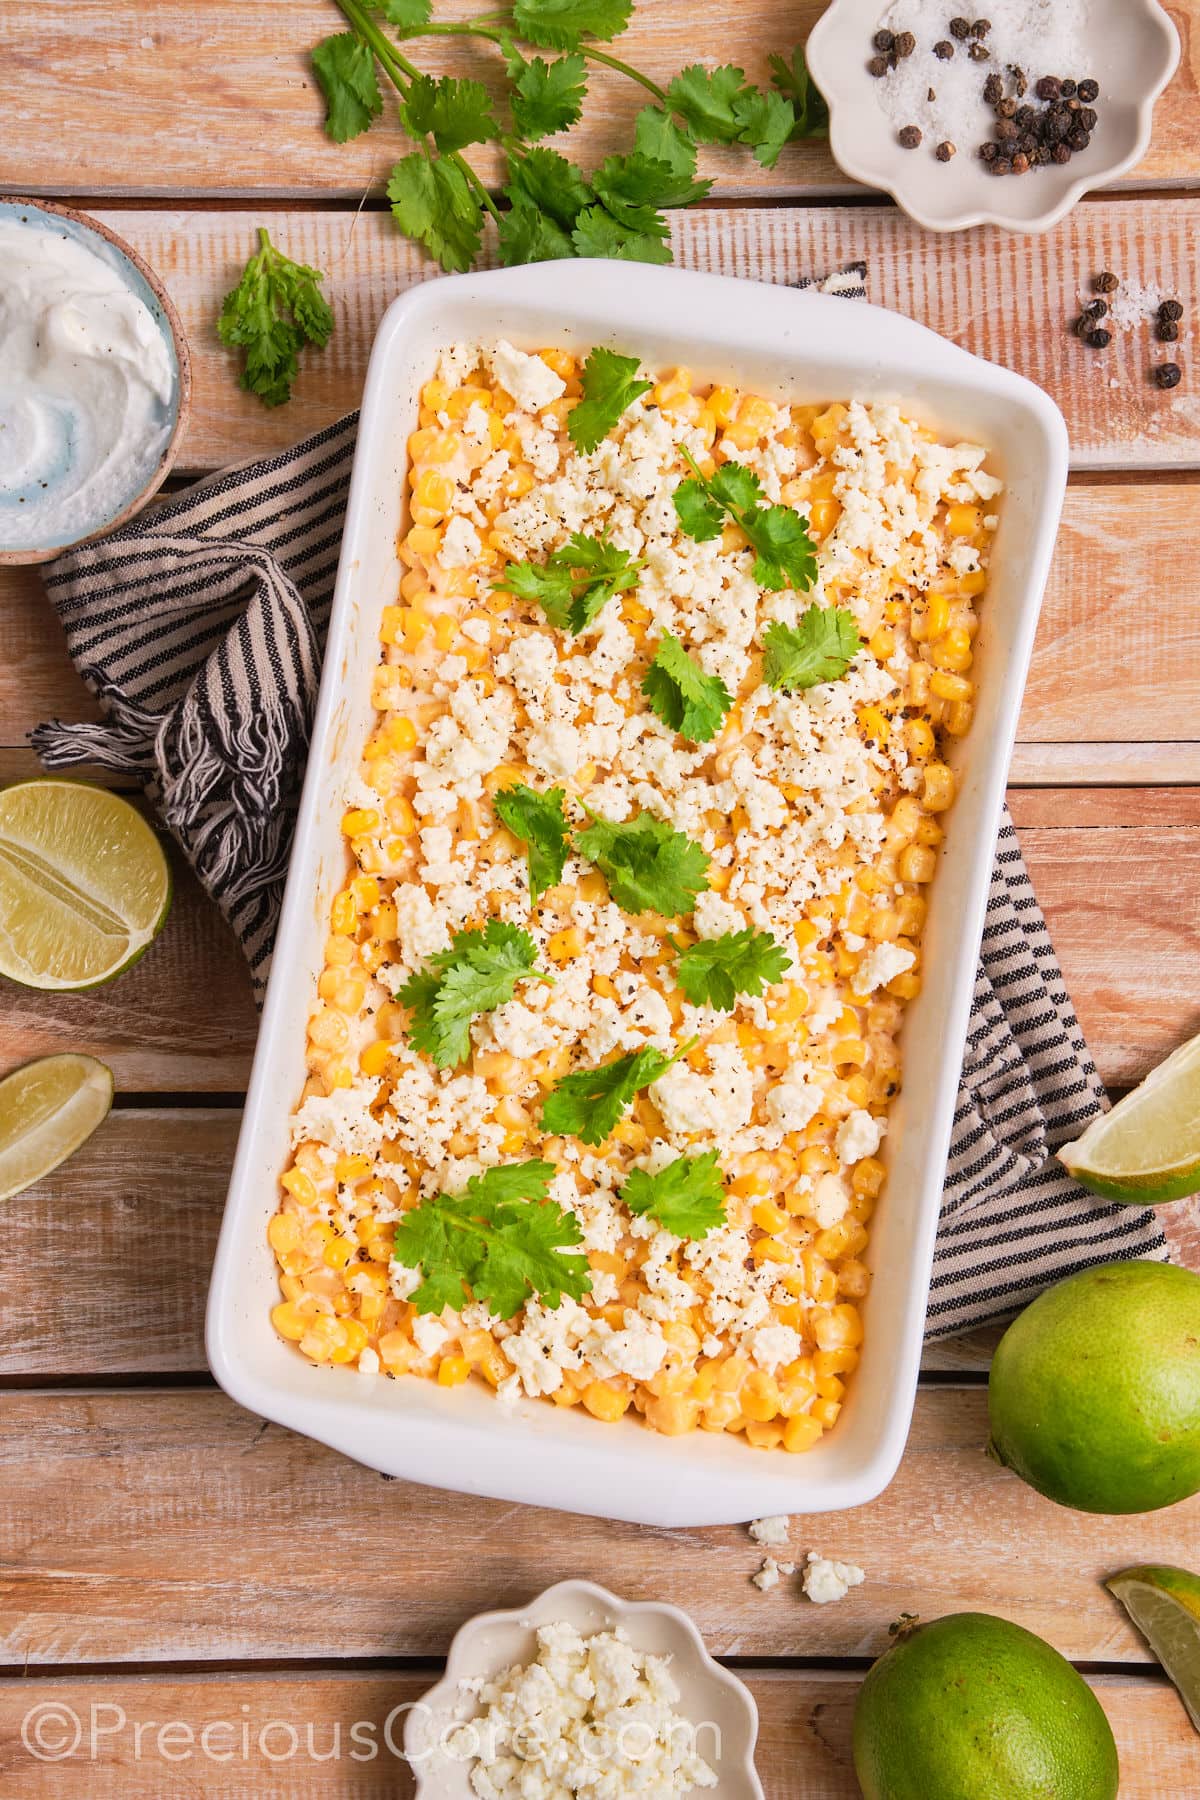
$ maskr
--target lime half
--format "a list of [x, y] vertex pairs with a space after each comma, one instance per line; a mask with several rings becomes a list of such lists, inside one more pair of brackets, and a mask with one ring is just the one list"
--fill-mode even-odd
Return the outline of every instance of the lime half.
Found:
[[103, 789], [72, 781], [49, 778], [14, 784], [0, 792], [0, 973], [28, 987], [59, 991], [89, 988], [111, 980], [138, 959], [161, 929], [171, 902], [171, 878], [165, 853], [153, 830], [129, 802]]
[[1104, 1584], [1124, 1606], [1177, 1689], [1194, 1726], [1200, 1732], [1200, 1577], [1185, 1570], [1167, 1566], [1133, 1567], [1109, 1578]]
[[1077, 1181], [1098, 1194], [1122, 1202], [1146, 1205], [1160, 1204], [1200, 1191], [1200, 1034], [1182, 1046], [1146, 1077], [1142, 1084], [1089, 1126], [1081, 1138], [1060, 1148], [1058, 1157]]
[[113, 1093], [113, 1076], [107, 1066], [88, 1055], [67, 1053], [46, 1057], [18, 1068], [0, 1082], [0, 1200], [6, 1200], [49, 1174], [75, 1152], [110, 1112]]

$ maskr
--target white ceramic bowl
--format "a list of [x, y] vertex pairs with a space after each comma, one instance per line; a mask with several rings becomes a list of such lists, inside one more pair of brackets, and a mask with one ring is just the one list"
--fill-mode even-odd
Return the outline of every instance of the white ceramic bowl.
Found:
[[530, 1663], [536, 1652], [536, 1628], [554, 1622], [569, 1623], [585, 1636], [622, 1627], [636, 1649], [671, 1658], [671, 1672], [681, 1692], [676, 1711], [695, 1728], [694, 1748], [718, 1774], [718, 1786], [697, 1791], [718, 1800], [763, 1800], [763, 1790], [753, 1764], [758, 1722], [756, 1703], [744, 1684], [710, 1657], [695, 1624], [684, 1611], [660, 1602], [627, 1602], [588, 1581], [565, 1581], [546, 1590], [525, 1608], [479, 1614], [459, 1629], [451, 1645], [443, 1679], [423, 1696], [407, 1717], [403, 1743], [415, 1777], [417, 1800], [473, 1800], [469, 1760], [446, 1754], [443, 1747], [452, 1726], [478, 1714], [478, 1704], [459, 1687], [465, 1679], [496, 1676], [510, 1666]]
[[[1075, 69], [1028, 68], [1031, 83], [1044, 74], [1089, 76], [1100, 83], [1100, 123], [1089, 147], [1064, 165], [1047, 165], [1022, 176], [992, 177], [975, 152], [986, 132], [982, 124], [976, 142], [959, 144], [953, 161], [939, 164], [928, 139], [914, 152], [898, 147], [896, 127], [879, 104], [882, 81], [868, 74], [872, 38], [890, 0], [833, 0], [814, 26], [806, 45], [808, 67], [830, 107], [830, 149], [843, 172], [868, 186], [888, 192], [915, 221], [931, 230], [956, 230], [985, 223], [1025, 232], [1046, 230], [1064, 216], [1085, 192], [1115, 180], [1142, 159], [1150, 142], [1153, 105], [1179, 64], [1180, 40], [1174, 24], [1157, 0], [1085, 0], [1088, 15], [1086, 67]], [[934, 7], [921, 0], [911, 0], [906, 17], [925, 51], [945, 30], [955, 7], [951, 0]], [[977, 67], [980, 89], [992, 65]]]
[[[318, 1439], [386, 1473], [475, 1493], [666, 1526], [737, 1521], [768, 1513], [822, 1512], [866, 1503], [891, 1480], [906, 1440], [917, 1377], [933, 1245], [1006, 771], [1067, 475], [1067, 435], [1059, 412], [1041, 390], [898, 315], [847, 299], [638, 264], [567, 261], [423, 283], [394, 302], [382, 321], [370, 361], [318, 712], [275, 954], [207, 1311], [209, 1362], [222, 1387], [249, 1410]], [[905, 1084], [888, 1132], [890, 1184], [874, 1219], [871, 1256], [879, 1275], [867, 1305], [864, 1353], [836, 1428], [806, 1455], [756, 1451], [728, 1435], [699, 1432], [668, 1439], [629, 1421], [603, 1426], [582, 1412], [525, 1399], [509, 1409], [476, 1382], [449, 1391], [427, 1381], [367, 1378], [348, 1368], [315, 1367], [275, 1334], [268, 1315], [279, 1294], [266, 1232], [288, 1155], [290, 1123], [305, 1077], [306, 1023], [319, 974], [332, 896], [346, 877], [342, 789], [371, 727], [370, 675], [377, 662], [379, 606], [396, 592], [408, 435], [417, 423], [420, 390], [444, 345], [502, 337], [522, 346], [611, 344], [657, 366], [685, 363], [701, 378], [731, 378], [779, 399], [892, 398], [941, 430], [987, 443], [1007, 484], [978, 644], [980, 688], [976, 720], [961, 757], [961, 784], [930, 905], [924, 987], [905, 1026]]]

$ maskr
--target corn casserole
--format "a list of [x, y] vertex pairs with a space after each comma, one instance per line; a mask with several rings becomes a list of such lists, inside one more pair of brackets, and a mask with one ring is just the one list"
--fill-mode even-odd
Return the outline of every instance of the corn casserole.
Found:
[[659, 1432], [730, 1431], [759, 1448], [806, 1451], [835, 1423], [860, 1351], [869, 1223], [886, 1175], [880, 1152], [901, 1074], [898, 1036], [906, 1005], [919, 990], [926, 894], [957, 781], [946, 754], [971, 724], [973, 648], [1001, 486], [979, 445], [946, 443], [892, 406], [847, 401], [789, 406], [675, 369], [651, 375], [612, 352], [528, 354], [503, 341], [447, 349], [420, 395], [398, 595], [362, 597], [381, 606], [382, 655], [373, 680], [375, 722], [345, 803], [348, 876], [332, 902], [324, 964], [308, 1025], [307, 1074], [270, 1239], [282, 1289], [273, 1324], [313, 1362], [455, 1385], [479, 1378], [507, 1401], [538, 1396], [613, 1423], [631, 1411]]

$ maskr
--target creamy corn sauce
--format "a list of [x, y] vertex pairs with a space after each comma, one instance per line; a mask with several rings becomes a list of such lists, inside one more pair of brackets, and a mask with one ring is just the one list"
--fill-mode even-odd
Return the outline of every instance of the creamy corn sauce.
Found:
[[[503, 343], [447, 350], [425, 388], [411, 458], [399, 594], [380, 597], [382, 653], [373, 684], [377, 720], [345, 803], [350, 872], [332, 907], [325, 962], [308, 1027], [308, 1078], [294, 1122], [294, 1153], [269, 1230], [283, 1293], [273, 1323], [314, 1364], [354, 1364], [361, 1373], [489, 1383], [504, 1401], [533, 1395], [611, 1423], [631, 1414], [667, 1435], [698, 1428], [740, 1433], [752, 1447], [804, 1452], [835, 1424], [861, 1348], [870, 1219], [884, 1183], [888, 1109], [902, 1081], [898, 1037], [906, 1005], [919, 990], [926, 901], [956, 784], [946, 752], [971, 726], [973, 648], [1000, 488], [979, 445], [947, 444], [888, 405], [788, 405], [665, 370], [591, 455], [578, 454], [564, 426], [580, 394], [580, 359], [558, 348], [527, 355]], [[410, 1303], [421, 1274], [392, 1259], [394, 1227], [406, 1210], [500, 1163], [537, 1158], [555, 1165], [550, 1197], [577, 1217], [592, 1276], [588, 1295], [498, 1319], [476, 1300], [431, 1316]], [[524, 845], [499, 822], [492, 796], [511, 784], [564, 788], [572, 821], [653, 814], [704, 847], [709, 886], [684, 918], [622, 912], [595, 866], [572, 854], [560, 883], [531, 903]], [[522, 983], [513, 1000], [474, 1019], [470, 1060], [444, 1071], [409, 1046], [398, 989], [460, 930], [495, 917], [527, 930], [555, 984]], [[764, 591], [739, 528], [702, 543], [681, 531], [671, 494], [688, 472], [685, 449], [706, 474], [734, 459], [758, 475], [767, 500], [806, 514], [820, 569], [812, 592]], [[542, 562], [575, 531], [602, 535], [643, 561], [637, 580], [576, 637], [496, 585], [511, 562]], [[541, 1132], [541, 1103], [566, 1074], [651, 1045], [669, 1053], [696, 1044], [640, 1095], [601, 1146]], [[671, 975], [679, 946], [744, 928], [771, 933], [787, 953], [785, 977], [728, 1011], [690, 1004]], [[794, 626], [812, 603], [852, 610], [864, 645], [843, 678], [790, 694], [764, 684], [762, 636], [773, 620]], [[617, 1198], [631, 1170], [718, 1151], [727, 1221], [700, 1239], [678, 1238]], [[734, 698], [713, 742], [686, 742], [649, 710], [641, 678], [668, 630]]]

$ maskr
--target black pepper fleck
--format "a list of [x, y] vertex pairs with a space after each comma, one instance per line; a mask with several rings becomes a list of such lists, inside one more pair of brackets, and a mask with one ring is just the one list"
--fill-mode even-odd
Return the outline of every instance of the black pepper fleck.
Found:
[[996, 105], [996, 112], [1000, 118], [1010, 120], [1017, 116], [1018, 108], [1016, 100], [1011, 98], [1001, 98]]

